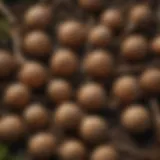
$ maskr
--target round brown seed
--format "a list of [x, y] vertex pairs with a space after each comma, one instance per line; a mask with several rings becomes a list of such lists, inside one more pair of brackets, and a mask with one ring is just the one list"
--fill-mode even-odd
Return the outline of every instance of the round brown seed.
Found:
[[0, 139], [6, 141], [15, 141], [19, 139], [23, 136], [25, 129], [24, 125], [21, 118], [19, 116], [15, 115], [7, 115], [3, 117], [0, 120]]
[[86, 109], [91, 111], [94, 110], [98, 110], [102, 108], [106, 100], [106, 95], [105, 91], [102, 86], [96, 83], [90, 83], [82, 85], [79, 89], [77, 93], [77, 99], [79, 104]]
[[66, 81], [61, 79], [55, 79], [57, 80], [52, 80], [48, 85], [47, 89], [47, 93], [49, 97], [53, 102], [57, 103], [61, 103], [65, 101], [70, 100], [73, 94], [72, 86]]
[[75, 21], [67, 21], [59, 25], [57, 32], [57, 35], [59, 42], [65, 45], [73, 47], [77, 47], [82, 45], [84, 43], [86, 35], [85, 30], [85, 29], [84, 25], [79, 22]]
[[89, 53], [89, 54], [84, 57], [83, 64], [84, 71], [90, 76], [93, 77], [102, 78], [106, 78], [110, 76], [113, 70], [114, 66], [113, 58], [112, 57], [109, 52], [102, 50], [96, 50]]
[[118, 154], [114, 147], [112, 146], [106, 145], [102, 145], [93, 150], [93, 152], [91, 154], [91, 160], [117, 160], [118, 158]]
[[62, 49], [64, 48], [60, 49], [59, 49], [53, 53], [53, 54], [50, 61], [50, 65], [51, 71], [52, 71], [54, 75], [65, 76], [69, 76], [76, 72], [78, 68], [78, 58], [75, 53], [71, 50], [67, 49]]
[[38, 30], [37, 31], [33, 31], [27, 34], [24, 38], [23, 47], [25, 52], [30, 55], [37, 57], [40, 57], [48, 55], [52, 50], [52, 45], [51, 40], [48, 35], [43, 32]]
[[81, 142], [77, 140], [73, 139], [74, 140], [67, 140], [63, 143], [60, 146], [59, 151], [59, 155], [62, 160], [81, 160], [86, 158], [86, 149], [82, 142]]
[[4, 93], [4, 100], [5, 104], [9, 105], [9, 106], [14, 108], [17, 109], [21, 109], [23, 108], [29, 103], [31, 95], [30, 91], [26, 85], [19, 83], [14, 83], [16, 84], [12, 84], [7, 87]]
[[104, 47], [108, 46], [111, 42], [112, 38], [112, 33], [109, 29], [104, 26], [100, 25], [93, 27], [90, 31], [88, 37], [88, 43], [93, 45], [94, 46], [100, 47]]
[[132, 106], [128, 106], [128, 108], [122, 113], [121, 118], [121, 122], [124, 127], [131, 132], [143, 132], [151, 126], [149, 125], [151, 125], [149, 112], [143, 107], [145, 106], [139, 105], [130, 105]]
[[40, 132], [42, 133], [39, 133], [31, 137], [28, 142], [28, 150], [29, 154], [33, 156], [34, 157], [40, 157], [38, 158], [46, 157], [44, 158], [52, 156], [55, 152], [56, 146], [56, 138], [50, 133], [46, 133]]
[[30, 28], [43, 29], [47, 27], [50, 23], [52, 18], [52, 12], [50, 7], [46, 5], [34, 5], [30, 7], [27, 11], [24, 16], [24, 19], [25, 25], [29, 27]]
[[113, 90], [112, 90], [114, 95], [122, 102], [128, 103], [133, 101], [137, 99], [139, 96], [140, 92], [138, 82], [136, 78], [132, 76], [126, 76], [128, 75], [120, 77], [118, 79], [117, 78], [113, 84]]
[[44, 66], [39, 63], [35, 62], [31, 61], [33, 62], [29, 62], [25, 63], [24, 64], [20, 70], [18, 74], [18, 78], [21, 82], [30, 87], [37, 88], [42, 87], [46, 82], [48, 77], [47, 72]]
[[160, 56], [160, 36], [158, 36], [154, 38], [151, 43], [151, 49], [155, 54], [156, 55]]
[[106, 121], [102, 118], [97, 116], [88, 116], [82, 120], [80, 128], [80, 134], [82, 138], [90, 143], [96, 144], [94, 143], [99, 143], [105, 140], [107, 135], [108, 125]]
[[57, 126], [63, 129], [77, 129], [77, 128], [79, 125], [83, 117], [83, 113], [77, 104], [76, 104], [72, 102], [66, 102], [64, 103], [57, 107], [57, 108], [53, 115], [54, 123]]
[[32, 104], [30, 105], [24, 110], [23, 115], [25, 121], [29, 129], [34, 130], [41, 129], [45, 127], [45, 125], [46, 127], [49, 121], [49, 116], [47, 111], [45, 107], [42, 105], [38, 103], [34, 103], [36, 104]]

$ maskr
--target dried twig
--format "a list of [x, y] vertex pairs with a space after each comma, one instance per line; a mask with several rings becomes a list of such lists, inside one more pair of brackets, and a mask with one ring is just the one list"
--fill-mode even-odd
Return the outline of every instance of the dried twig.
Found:
[[7, 19], [9, 23], [11, 28], [10, 31], [11, 36], [13, 41], [13, 51], [19, 63], [23, 63], [25, 60], [22, 55], [21, 50], [21, 43], [20, 28], [20, 24], [19, 26], [18, 21], [17, 19], [7, 6], [3, 3], [3, 1], [1, 0], [0, 3], [0, 11], [3, 16]]

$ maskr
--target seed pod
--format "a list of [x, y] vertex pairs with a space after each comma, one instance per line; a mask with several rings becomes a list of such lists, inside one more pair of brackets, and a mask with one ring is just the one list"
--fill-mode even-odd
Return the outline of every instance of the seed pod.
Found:
[[59, 151], [59, 155], [62, 160], [81, 160], [86, 158], [86, 149], [82, 142], [81, 142], [77, 140], [73, 139], [74, 140], [67, 140], [63, 143], [60, 146]]
[[117, 160], [118, 158], [118, 154], [114, 147], [112, 146], [106, 145], [102, 145], [93, 150], [93, 152], [91, 154], [91, 160]]
[[24, 38], [23, 47], [25, 52], [30, 55], [36, 57], [43, 57], [48, 55], [52, 50], [52, 45], [51, 40], [48, 35], [43, 32], [38, 30], [37, 31], [33, 31], [27, 34]]
[[46, 158], [50, 157], [55, 153], [56, 145], [56, 136], [55, 138], [52, 134], [48, 133], [44, 133], [43, 132], [39, 133], [35, 135], [34, 135], [29, 139], [28, 144], [28, 150], [29, 154], [33, 157], [42, 158], [42, 157]]
[[82, 120], [80, 128], [80, 134], [83, 139], [92, 144], [95, 144], [100, 143], [105, 140], [106, 140], [108, 128], [108, 124], [107, 123], [103, 118], [96, 116], [88, 116]]
[[106, 10], [101, 14], [100, 19], [101, 24], [102, 24], [108, 27], [112, 30], [118, 29], [122, 26], [123, 20], [122, 15], [120, 10], [116, 9], [112, 9], [114, 8]]
[[106, 95], [105, 91], [102, 86], [96, 83], [90, 83], [82, 85], [80, 89], [78, 90], [77, 95], [77, 100], [80, 105], [86, 109], [90, 111], [93, 111], [102, 109], [103, 106], [106, 100]]
[[130, 22], [137, 25], [138, 23], [138, 25], [141, 24], [145, 24], [149, 22], [151, 18], [152, 14], [151, 10], [148, 5], [142, 4], [138, 4], [140, 5], [136, 5], [132, 8], [131, 9], [129, 14], [129, 18]]
[[46, 5], [34, 5], [30, 7], [27, 11], [24, 16], [24, 21], [25, 25], [29, 27], [30, 28], [39, 29], [43, 29], [47, 27], [50, 23], [52, 18], [52, 12], [50, 7]]
[[151, 45], [151, 49], [154, 53], [156, 55], [160, 56], [160, 36], [155, 37], [152, 41]]
[[57, 80], [53, 80], [48, 84], [47, 91], [48, 96], [51, 100], [52, 101], [56, 103], [61, 103], [65, 101], [70, 100], [73, 94], [72, 86], [66, 81], [61, 79], [55, 79]]
[[126, 76], [128, 75], [120, 77], [118, 79], [117, 78], [113, 84], [113, 90], [112, 88], [113, 93], [120, 101], [125, 103], [129, 103], [135, 100], [139, 97], [140, 93], [140, 91], [137, 79], [136, 78], [132, 76]]
[[4, 103], [15, 109], [22, 109], [29, 103], [31, 95], [30, 91], [26, 85], [19, 83], [14, 83], [16, 84], [12, 84], [7, 87], [4, 94]]
[[114, 65], [113, 59], [109, 52], [108, 52], [101, 50], [96, 50], [89, 53], [89, 54], [84, 57], [83, 64], [84, 72], [86, 72], [89, 76], [93, 77], [102, 78], [106, 78], [110, 76], [113, 71]]
[[100, 11], [101, 10], [103, 6], [103, 2], [105, 1], [101, 0], [78, 0], [79, 6], [88, 11], [95, 12]]
[[63, 129], [77, 129], [78, 126], [79, 128], [79, 125], [83, 117], [83, 113], [77, 104], [76, 104], [72, 102], [67, 102], [65, 103], [64, 103], [57, 107], [57, 108], [53, 115], [54, 123], [57, 126]]
[[148, 45], [147, 41], [143, 36], [139, 35], [132, 35], [128, 37], [122, 42], [121, 49], [121, 55], [125, 58], [129, 60], [135, 61], [137, 60], [141, 60], [145, 57], [147, 53]]
[[10, 142], [15, 141], [19, 139], [23, 136], [25, 129], [25, 127], [20, 117], [16, 115], [7, 115], [3, 117], [0, 120], [0, 139], [5, 141], [9, 141]]
[[39, 63], [31, 61], [32, 62], [24, 63], [24, 64], [20, 70], [18, 74], [18, 79], [23, 83], [28, 86], [33, 88], [37, 88], [41, 87], [47, 82], [47, 78], [48, 78], [47, 72], [44, 66]]
[[10, 55], [10, 53], [8, 51], [0, 49], [0, 77], [4, 77], [9, 76], [12, 72], [13, 74], [13, 72], [16, 68], [16, 61], [12, 55]]
[[78, 47], [82, 45], [84, 43], [86, 36], [85, 26], [79, 22], [75, 21], [67, 21], [59, 25], [57, 32], [57, 35], [59, 42], [65, 45], [72, 47]]
[[55, 52], [52, 56], [51, 58], [50, 65], [51, 71], [52, 71], [54, 75], [65, 76], [69, 76], [73, 74], [77, 71], [78, 67], [78, 58], [74, 52], [68, 49], [62, 49], [64, 48], [60, 49], [56, 51]]
[[140, 85], [144, 91], [146, 91], [150, 93], [160, 93], [160, 70], [157, 68], [148, 68], [150, 69], [146, 69], [142, 74], [140, 77]]
[[88, 37], [88, 43], [93, 45], [94, 46], [100, 47], [104, 47], [108, 46], [111, 42], [112, 38], [112, 33], [107, 27], [100, 25], [93, 27], [90, 31]]
[[132, 106], [128, 106], [128, 108], [122, 113], [121, 118], [121, 122], [122, 124], [128, 131], [136, 133], [143, 132], [147, 130], [149, 127], [150, 129], [151, 124], [149, 112], [143, 107], [145, 106], [139, 105], [130, 105]]
[[25, 121], [29, 129], [34, 130], [36, 130], [44, 128], [46, 125], [47, 127], [47, 125], [49, 121], [49, 116], [47, 111], [45, 107], [42, 105], [38, 103], [34, 103], [36, 104], [32, 104], [30, 105], [24, 110], [23, 115]]

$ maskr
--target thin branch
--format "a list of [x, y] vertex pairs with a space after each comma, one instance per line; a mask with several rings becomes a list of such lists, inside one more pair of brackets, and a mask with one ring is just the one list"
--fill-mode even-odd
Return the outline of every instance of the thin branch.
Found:
[[11, 36], [13, 41], [13, 51], [15, 55], [15, 56], [19, 63], [24, 63], [25, 60], [22, 55], [21, 50], [21, 42], [20, 29], [20, 25], [18, 23], [17, 19], [7, 6], [4, 4], [2, 0], [0, 2], [0, 11], [3, 16], [7, 19], [9, 23], [11, 28], [10, 31]]

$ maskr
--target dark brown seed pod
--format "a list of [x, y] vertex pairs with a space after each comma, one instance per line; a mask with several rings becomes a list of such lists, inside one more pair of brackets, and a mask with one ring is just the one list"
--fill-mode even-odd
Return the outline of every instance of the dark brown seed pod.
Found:
[[63, 143], [60, 145], [59, 152], [58, 151], [59, 156], [61, 159], [62, 160], [80, 160], [85, 159], [87, 154], [86, 149], [82, 142], [78, 140], [74, 139], [72, 140], [67, 140]]
[[94, 149], [92, 153], [91, 154], [91, 160], [117, 160], [118, 158], [118, 154], [114, 147], [110, 145], [102, 145]]
[[83, 44], [84, 44], [86, 37], [86, 32], [85, 34], [86, 30], [84, 24], [81, 23], [77, 21], [67, 21], [65, 22], [60, 24], [57, 31], [57, 37], [59, 41], [59, 43], [69, 46], [74, 47], [78, 47], [82, 45]]
[[43, 57], [48, 55], [52, 50], [52, 45], [51, 40], [47, 34], [41, 31], [37, 30], [38, 31], [33, 31], [28, 33], [24, 38], [23, 45], [24, 51], [28, 54], [35, 57]]
[[151, 49], [155, 55], [156, 55], [160, 56], [160, 36], [158, 36], [154, 38], [151, 43]]
[[34, 135], [29, 139], [28, 144], [28, 150], [29, 154], [33, 157], [37, 157], [42, 158], [42, 157], [46, 158], [50, 157], [55, 153], [56, 147], [56, 137], [50, 133], [40, 132], [42, 133], [37, 133], [39, 134]]
[[141, 60], [145, 57], [147, 53], [148, 45], [146, 38], [142, 37], [144, 36], [138, 35], [132, 35], [128, 37], [122, 42], [121, 49], [121, 55], [125, 58], [129, 60], [135, 61], [137, 60]]
[[37, 62], [32, 61], [30, 62], [24, 63], [24, 64], [21, 68], [18, 74], [18, 79], [23, 83], [28, 86], [32, 88], [37, 88], [41, 87], [47, 82], [48, 78], [47, 72], [45, 67], [39, 63]]
[[0, 120], [0, 139], [6, 141], [15, 141], [21, 138], [25, 132], [25, 127], [22, 120], [19, 116], [15, 115], [7, 115], [3, 117]]
[[57, 107], [56, 111], [53, 114], [54, 124], [60, 128], [65, 129], [77, 129], [78, 126], [79, 128], [79, 125], [83, 117], [83, 113], [77, 104], [76, 104], [72, 102], [66, 102]]
[[47, 93], [49, 97], [53, 102], [57, 103], [61, 103], [63, 102], [71, 99], [73, 94], [72, 86], [67, 81], [60, 79], [55, 79], [57, 80], [52, 80], [48, 85], [47, 89]]
[[149, 22], [151, 18], [152, 14], [151, 10], [148, 5], [143, 4], [139, 4], [134, 6], [133, 6], [130, 11], [129, 15], [129, 19], [131, 23], [138, 25], [141, 24], [145, 24]]
[[112, 32], [107, 27], [100, 25], [93, 27], [90, 31], [88, 37], [88, 43], [94, 46], [99, 47], [104, 47], [108, 46], [111, 42], [112, 38]]
[[103, 2], [105, 1], [101, 0], [78, 0], [79, 6], [84, 9], [88, 11], [95, 12], [100, 11], [103, 7]]
[[125, 103], [129, 103], [135, 100], [139, 97], [140, 93], [140, 91], [137, 79], [136, 78], [132, 76], [126, 76], [128, 75], [120, 77], [118, 79], [117, 78], [113, 84], [113, 90], [112, 88], [113, 93], [120, 101]]
[[95, 144], [100, 143], [105, 140], [107, 136], [108, 126], [107, 122], [102, 118], [97, 116], [88, 116], [84, 118], [81, 123], [80, 130], [80, 134], [83, 139], [90, 143]]
[[16, 68], [16, 61], [12, 55], [10, 55], [10, 53], [8, 51], [0, 49], [0, 77], [5, 77], [10, 75]]
[[31, 95], [31, 93], [27, 86], [23, 84], [19, 83], [14, 83], [16, 84], [12, 84], [7, 87], [4, 93], [4, 103], [15, 109], [22, 109], [29, 103]]
[[130, 105], [132, 106], [128, 106], [128, 108], [122, 113], [121, 118], [121, 123], [128, 131], [137, 133], [146, 131], [149, 127], [150, 129], [151, 122], [149, 113], [145, 107], [141, 105]]
[[102, 50], [94, 50], [84, 57], [83, 64], [84, 73], [85, 71], [89, 76], [99, 78], [106, 78], [110, 76], [113, 71], [114, 66], [114, 62], [112, 57], [109, 52]]
[[146, 91], [152, 93], [160, 93], [160, 69], [156, 68], [148, 68], [150, 69], [146, 69], [142, 74], [140, 77], [140, 85], [144, 91]]
[[50, 65], [51, 71], [52, 71], [54, 75], [65, 76], [69, 76], [76, 72], [78, 68], [78, 64], [79, 64], [78, 58], [75, 53], [71, 50], [63, 48], [61, 49], [59, 49], [53, 53], [53, 54], [50, 61]]
[[38, 103], [34, 103], [36, 104], [32, 104], [28, 106], [27, 107], [24, 111], [23, 114], [24, 119], [29, 129], [34, 130], [41, 129], [47, 126], [47, 125], [49, 121], [49, 115], [45, 107], [45, 106], [42, 105]]
[[113, 30], [118, 29], [122, 26], [123, 22], [122, 14], [120, 10], [119, 9], [115, 9], [114, 8], [106, 10], [101, 14], [100, 19], [101, 24], [102, 24], [108, 27]]
[[50, 23], [52, 19], [52, 14], [51, 7], [50, 7], [46, 5], [34, 5], [30, 7], [26, 12], [24, 16], [24, 22], [27, 27], [37, 29], [43, 29], [47, 27]]
[[89, 84], [85, 84], [81, 86], [77, 92], [77, 100], [80, 105], [85, 109], [89, 110], [90, 111], [98, 110], [102, 109], [107, 97], [106, 96], [105, 90], [104, 90], [102, 86], [96, 83], [87, 83]]

